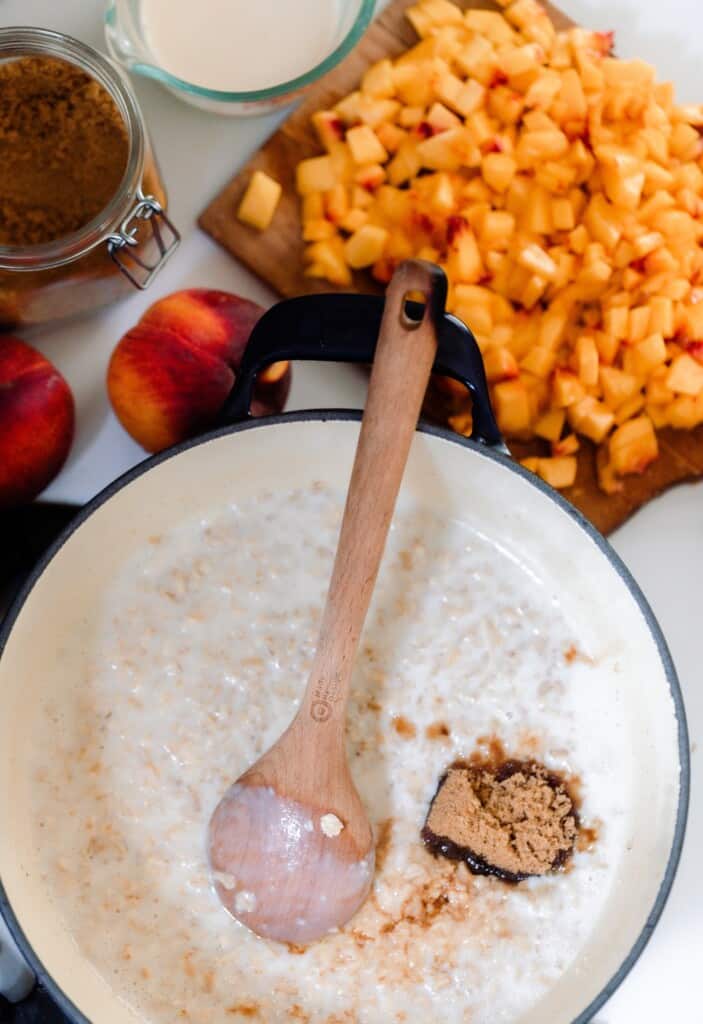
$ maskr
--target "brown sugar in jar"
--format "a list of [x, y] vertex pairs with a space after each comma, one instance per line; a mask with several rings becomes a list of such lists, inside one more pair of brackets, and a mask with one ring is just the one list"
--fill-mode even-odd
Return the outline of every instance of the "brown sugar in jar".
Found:
[[0, 164], [3, 169], [0, 179], [0, 244], [6, 246], [24, 246], [48, 243], [81, 229], [104, 208], [117, 190], [126, 169], [129, 145], [124, 121], [106, 89], [76, 66], [55, 57], [23, 57], [0, 65]]
[[[176, 246], [179, 238], [165, 217], [166, 197], [137, 102], [128, 83], [103, 56], [69, 37], [38, 29], [4, 29], [0, 31], [0, 330], [31, 326], [62, 319], [106, 305], [137, 287], [146, 287], [154, 273]], [[128, 269], [133, 281], [125, 274], [116, 260]]]

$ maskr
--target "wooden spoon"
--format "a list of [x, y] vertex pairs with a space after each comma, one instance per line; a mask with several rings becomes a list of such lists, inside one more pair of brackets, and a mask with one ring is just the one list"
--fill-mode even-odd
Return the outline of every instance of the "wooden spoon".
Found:
[[[350, 681], [359, 639], [373, 591], [403, 473], [437, 347], [434, 317], [438, 306], [443, 310], [447, 283], [437, 267], [415, 260], [400, 265], [389, 285], [344, 515], [316, 653], [306, 690], [295, 719], [274, 746], [231, 786], [212, 815], [208, 836], [210, 862], [217, 894], [228, 911], [260, 936], [297, 944], [308, 943], [345, 924], [365, 900], [374, 874], [373, 832], [349, 771], [345, 747], [345, 720]], [[423, 319], [417, 323], [406, 317], [404, 299], [409, 291], [424, 291], [426, 302]]]

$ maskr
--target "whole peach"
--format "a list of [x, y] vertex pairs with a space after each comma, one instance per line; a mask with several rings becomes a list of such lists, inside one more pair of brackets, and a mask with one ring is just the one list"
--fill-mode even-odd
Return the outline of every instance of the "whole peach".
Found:
[[[115, 349], [108, 370], [107, 385], [110, 399], [117, 416], [130, 435], [148, 451], [156, 452], [200, 433], [212, 426], [233, 385], [251, 330], [264, 311], [257, 304], [224, 291], [201, 289], [190, 289], [177, 292], [158, 301], [145, 312], [138, 324], [125, 335]], [[264, 415], [282, 411], [290, 386], [290, 368], [288, 363], [275, 363], [260, 374], [256, 384], [252, 405], [253, 415]]]
[[64, 464], [73, 440], [75, 420], [74, 401], [69, 385], [54, 366], [40, 353], [19, 339], [11, 336], [0, 337], [0, 509], [31, 501], [49, 484]]

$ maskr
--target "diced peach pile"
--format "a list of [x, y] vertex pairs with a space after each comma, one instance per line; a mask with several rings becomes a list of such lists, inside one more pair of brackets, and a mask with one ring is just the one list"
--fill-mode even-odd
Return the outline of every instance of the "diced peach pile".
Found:
[[527, 463], [555, 487], [573, 483], [580, 436], [598, 444], [600, 485], [608, 491], [619, 489], [622, 475], [641, 472], [658, 454], [656, 427], [691, 428], [703, 422], [703, 197], [702, 107], [675, 105], [671, 84], [655, 82], [654, 70], [644, 62], [610, 57], [613, 35], [576, 28], [558, 33], [536, 0], [517, 0], [504, 11], [462, 10], [447, 0], [422, 0], [406, 12], [422, 41], [394, 61], [383, 60], [368, 69], [358, 90], [312, 118], [325, 154], [301, 162], [297, 169], [308, 273], [342, 287], [351, 285], [351, 270], [369, 268], [377, 280], [387, 283], [397, 262], [414, 256], [443, 265], [450, 280], [449, 308], [472, 328], [482, 350], [500, 428], [509, 438], [544, 438], [552, 453]]

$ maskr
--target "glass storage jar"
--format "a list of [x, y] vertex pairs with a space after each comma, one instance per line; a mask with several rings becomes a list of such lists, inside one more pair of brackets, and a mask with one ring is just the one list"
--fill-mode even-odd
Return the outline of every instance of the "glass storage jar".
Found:
[[109, 60], [90, 47], [66, 35], [40, 28], [0, 28], [0, 63], [27, 57], [45, 57], [70, 62], [102, 86], [114, 104], [124, 124], [127, 142], [125, 170], [113, 196], [93, 218], [72, 233], [44, 243], [22, 246], [0, 245], [0, 330], [29, 327], [65, 319], [107, 305], [135, 289], [145, 289], [178, 245], [180, 236], [166, 215], [166, 194], [135, 94], [121, 72]]

